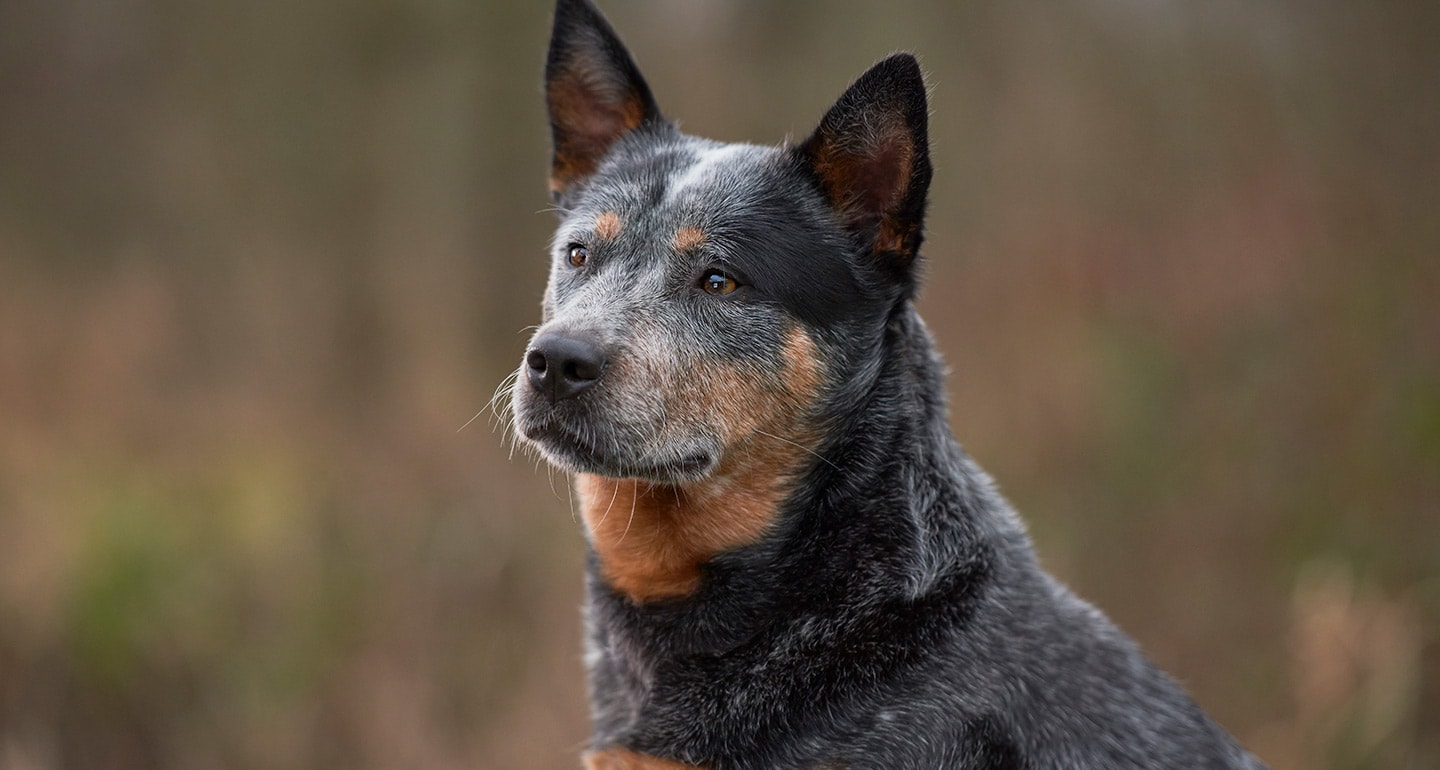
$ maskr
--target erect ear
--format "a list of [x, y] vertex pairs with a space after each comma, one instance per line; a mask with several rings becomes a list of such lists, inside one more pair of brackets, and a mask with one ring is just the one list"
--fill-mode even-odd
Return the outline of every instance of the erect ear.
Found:
[[550, 183], [552, 194], [558, 197], [570, 186], [592, 174], [615, 141], [625, 133], [646, 124], [663, 120], [648, 87], [631, 57], [611, 26], [588, 0], [557, 0], [552, 35], [546, 65], [546, 94], [553, 139], [553, 157]]
[[813, 135], [795, 150], [814, 175], [838, 218], [862, 250], [900, 271], [908, 271], [921, 244], [926, 195], [932, 172], [928, 155], [926, 94], [922, 73], [913, 55], [898, 52], [876, 64], [849, 87], [827, 113]]

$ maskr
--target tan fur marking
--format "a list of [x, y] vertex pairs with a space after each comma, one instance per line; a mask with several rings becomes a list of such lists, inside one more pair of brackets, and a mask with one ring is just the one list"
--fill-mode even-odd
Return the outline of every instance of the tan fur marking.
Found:
[[607, 211], [598, 216], [595, 223], [595, 232], [601, 239], [611, 240], [617, 237], [623, 225], [622, 221], [618, 215], [614, 212]]
[[585, 770], [704, 770], [695, 766], [681, 764], [645, 755], [638, 754], [622, 748], [612, 748], [607, 750], [586, 752], [583, 757]]
[[590, 474], [577, 474], [576, 485], [582, 512], [606, 580], [617, 590], [639, 603], [688, 595], [699, 585], [701, 564], [723, 551], [759, 541], [771, 527], [800, 470], [812, 456], [816, 438], [804, 425], [805, 413], [816, 398], [823, 378], [813, 341], [796, 328], [787, 335], [783, 384], [778, 390], [757, 389], [755, 376], [736, 369], [710, 373], [708, 390], [675, 402], [671, 407], [691, 413], [711, 415], [722, 431], [725, 450], [718, 467], [707, 479], [684, 485], [654, 484], [636, 479], [617, 479]]
[[684, 252], [693, 251], [703, 245], [706, 239], [705, 233], [699, 227], [687, 226], [679, 229], [676, 233], [672, 242], [673, 249], [678, 252]]
[[638, 127], [645, 119], [645, 104], [633, 93], [616, 94], [596, 85], [586, 73], [595, 67], [585, 62], [572, 62], [566, 70], [547, 84], [547, 101], [555, 134], [550, 187], [553, 192], [561, 192], [574, 182], [593, 174], [612, 143], [623, 134]]
[[827, 134], [813, 156], [814, 169], [823, 182], [827, 195], [847, 226], [877, 228], [874, 251], [902, 251], [913, 236], [913, 227], [901, 230], [893, 220], [896, 207], [902, 204], [908, 191], [914, 159], [914, 147], [909, 141], [906, 127], [900, 121], [888, 121], [883, 125], [875, 127], [868, 146], [856, 147], [842, 144]]

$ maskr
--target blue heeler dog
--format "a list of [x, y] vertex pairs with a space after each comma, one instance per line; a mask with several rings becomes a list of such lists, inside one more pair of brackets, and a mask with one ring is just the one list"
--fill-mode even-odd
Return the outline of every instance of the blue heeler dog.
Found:
[[1019, 518], [949, 432], [940, 361], [913, 303], [931, 163], [928, 156], [926, 91], [916, 59], [904, 53], [885, 58], [850, 85], [804, 142], [777, 147], [725, 144], [685, 135], [663, 117], [629, 53], [589, 0], [558, 0], [545, 75], [553, 142], [551, 189], [561, 213], [543, 316], [513, 385], [514, 423], [522, 442], [573, 475], [590, 546], [587, 613], [593, 737], [587, 768], [750, 770], [1253, 768], [1261, 766], [1101, 614], [1041, 571]]

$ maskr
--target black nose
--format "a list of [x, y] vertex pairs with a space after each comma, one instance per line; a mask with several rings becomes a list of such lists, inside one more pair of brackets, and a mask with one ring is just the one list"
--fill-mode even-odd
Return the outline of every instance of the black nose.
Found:
[[527, 375], [531, 386], [542, 393], [553, 402], [576, 396], [599, 380], [607, 362], [605, 351], [599, 344], [591, 339], [556, 332], [543, 334], [534, 341], [526, 356]]

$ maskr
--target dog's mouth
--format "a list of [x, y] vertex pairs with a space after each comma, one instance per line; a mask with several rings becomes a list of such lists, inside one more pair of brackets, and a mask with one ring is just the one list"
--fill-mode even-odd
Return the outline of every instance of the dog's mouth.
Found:
[[522, 438], [537, 448], [545, 459], [560, 468], [574, 472], [595, 474], [615, 478], [635, 478], [660, 484], [678, 484], [697, 481], [713, 472], [717, 460], [714, 453], [698, 449], [678, 452], [672, 457], [655, 458], [634, 456], [617, 442], [604, 440], [603, 434], [593, 427], [578, 431], [556, 422], [527, 426], [517, 419], [517, 430]]

